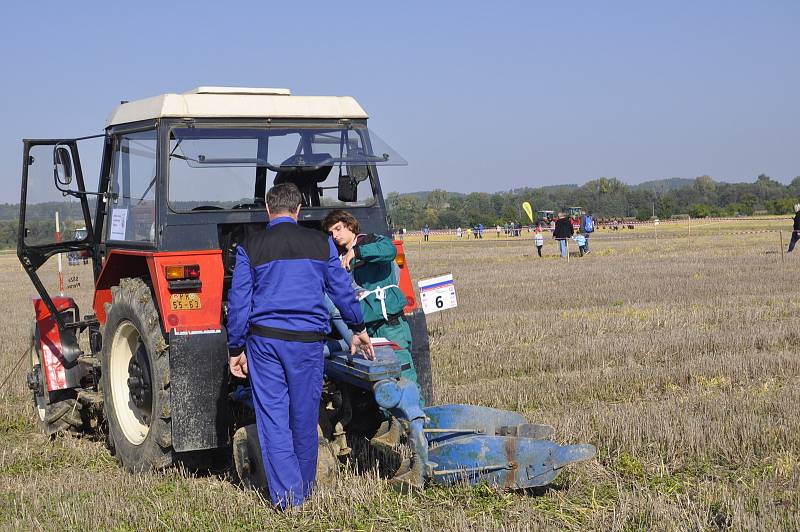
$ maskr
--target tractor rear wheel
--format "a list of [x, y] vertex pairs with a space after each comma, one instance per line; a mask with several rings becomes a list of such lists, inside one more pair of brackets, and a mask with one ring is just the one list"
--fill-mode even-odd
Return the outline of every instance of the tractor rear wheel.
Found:
[[[234, 469], [238, 482], [248, 489], [260, 490], [266, 493], [268, 486], [256, 423], [238, 428], [233, 437], [232, 451], [234, 462]], [[331, 486], [337, 478], [341, 463], [329, 441], [322, 434], [322, 430], [318, 427], [318, 459], [317, 463], [315, 485], [320, 486]]]
[[120, 286], [112, 288], [112, 303], [106, 307], [107, 320], [103, 331], [102, 370], [102, 388], [104, 392], [104, 407], [110, 447], [114, 449], [117, 458], [127, 470], [135, 472], [163, 469], [173, 464], [174, 452], [172, 445], [170, 395], [170, 378], [168, 350], [150, 289], [141, 279], [121, 279]]
[[38, 327], [34, 324], [28, 353], [29, 369], [27, 380], [29, 388], [32, 390], [33, 400], [37, 423], [41, 431], [46, 435], [51, 436], [59, 432], [80, 432], [84, 426], [83, 418], [81, 414], [81, 405], [76, 399], [76, 394], [74, 390], [60, 390], [48, 393], [40, 352]]

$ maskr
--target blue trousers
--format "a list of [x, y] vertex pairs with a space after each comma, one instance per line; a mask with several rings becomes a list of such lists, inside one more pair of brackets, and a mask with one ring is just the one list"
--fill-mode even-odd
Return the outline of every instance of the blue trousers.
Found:
[[271, 501], [281, 508], [300, 505], [309, 495], [315, 481], [318, 449], [317, 427], [324, 366], [322, 342], [304, 343], [252, 336], [247, 339], [248, 368], [253, 390], [253, 399], [259, 438]]
[[567, 257], [568, 253], [568, 249], [567, 240], [565, 239], [557, 239], [557, 240], [559, 244], [560, 253], [561, 257]]

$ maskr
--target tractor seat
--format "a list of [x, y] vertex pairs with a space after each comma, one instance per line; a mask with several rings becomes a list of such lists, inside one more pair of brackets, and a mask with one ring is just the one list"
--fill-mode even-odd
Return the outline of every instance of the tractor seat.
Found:
[[320, 191], [317, 184], [325, 181], [330, 173], [332, 166], [323, 166], [317, 169], [310, 169], [301, 167], [297, 167], [301, 158], [305, 166], [316, 166], [331, 158], [331, 154], [321, 153], [320, 154], [300, 155], [295, 155], [287, 159], [281, 163], [281, 167], [288, 167], [285, 171], [278, 171], [274, 180], [275, 185], [288, 182], [295, 184], [301, 193], [304, 206], [320, 206]]

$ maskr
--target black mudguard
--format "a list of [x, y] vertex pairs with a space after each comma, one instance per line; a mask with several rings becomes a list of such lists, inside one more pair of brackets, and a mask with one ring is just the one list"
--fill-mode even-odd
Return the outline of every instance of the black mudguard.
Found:
[[183, 334], [171, 332], [169, 336], [170, 378], [170, 396], [172, 416], [172, 437], [174, 449], [179, 452], [218, 448], [230, 446], [229, 429], [232, 422], [231, 408], [228, 398], [229, 371], [226, 331]]
[[410, 328], [412, 336], [412, 358], [414, 362], [418, 379], [424, 398], [426, 404], [430, 405], [434, 403], [434, 393], [432, 379], [432, 371], [431, 367], [429, 339], [425, 314], [419, 309], [415, 309], [412, 314], [405, 316]]

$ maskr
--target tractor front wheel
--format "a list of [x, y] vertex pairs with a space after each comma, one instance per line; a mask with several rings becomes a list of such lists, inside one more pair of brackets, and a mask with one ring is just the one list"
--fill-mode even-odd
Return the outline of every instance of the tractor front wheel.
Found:
[[114, 450], [117, 458], [127, 470], [135, 472], [163, 469], [173, 464], [174, 454], [172, 443], [170, 404], [170, 379], [168, 349], [149, 287], [140, 279], [122, 279], [119, 286], [112, 288], [112, 303], [106, 307], [107, 318], [103, 333], [102, 376], [105, 415], [108, 425], [109, 444]]
[[34, 323], [28, 355], [29, 371], [26, 382], [33, 393], [33, 403], [39, 428], [45, 435], [52, 436], [59, 432], [81, 432], [84, 427], [84, 420], [81, 414], [81, 405], [76, 399], [77, 395], [75, 391], [71, 389], [48, 392], [41, 357], [38, 328]]

